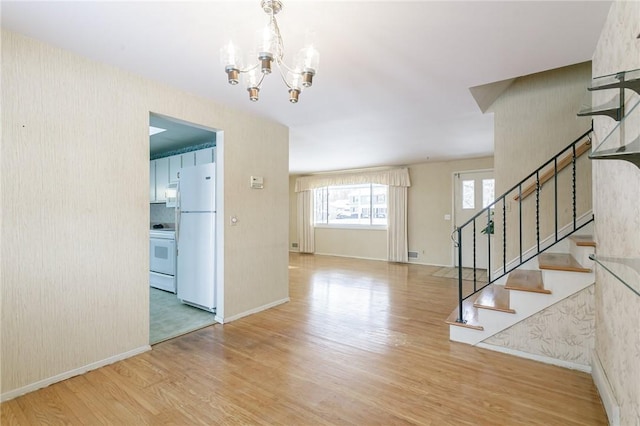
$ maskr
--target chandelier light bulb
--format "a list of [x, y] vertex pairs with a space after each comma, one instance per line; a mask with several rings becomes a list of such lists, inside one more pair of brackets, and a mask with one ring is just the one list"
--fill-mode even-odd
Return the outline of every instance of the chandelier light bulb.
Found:
[[302, 83], [304, 87], [311, 87], [313, 82], [313, 76], [316, 74], [319, 63], [319, 52], [313, 45], [309, 45], [299, 51], [297, 59], [298, 66], [301, 71], [303, 77], [303, 81]]
[[260, 85], [262, 81], [263, 75], [258, 68], [255, 68], [250, 71], [244, 74], [243, 74], [246, 86], [249, 93], [249, 99], [253, 102], [257, 102], [259, 97]]
[[313, 75], [316, 75], [319, 61], [319, 53], [307, 37], [306, 46], [296, 55], [295, 67], [291, 67], [284, 62], [284, 44], [276, 17], [283, 7], [282, 2], [278, 0], [261, 0], [261, 7], [268, 16], [268, 23], [258, 34], [257, 50], [252, 55], [253, 64], [249, 63], [245, 69], [241, 62], [242, 55], [237, 47], [231, 41], [221, 49], [221, 59], [228, 77], [228, 82], [233, 85], [238, 84], [240, 75], [242, 75], [251, 101], [257, 101], [263, 79], [276, 69], [288, 88], [290, 102], [297, 103], [302, 90], [312, 86]]
[[286, 81], [289, 88], [289, 101], [292, 103], [297, 103], [299, 99], [299, 96], [302, 90], [303, 76], [299, 72], [293, 71], [288, 72]]
[[225, 71], [228, 76], [228, 80], [229, 84], [236, 85], [240, 81], [238, 80], [241, 67], [241, 53], [239, 49], [230, 41], [220, 50], [221, 61], [225, 67]]

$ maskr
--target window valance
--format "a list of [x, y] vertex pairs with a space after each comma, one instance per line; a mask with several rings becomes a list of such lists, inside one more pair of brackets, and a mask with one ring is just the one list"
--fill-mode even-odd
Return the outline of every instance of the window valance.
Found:
[[410, 187], [410, 181], [408, 168], [396, 168], [392, 169], [347, 173], [326, 174], [306, 176], [297, 178], [295, 188], [295, 192], [300, 192], [328, 186], [362, 184], [371, 183], [391, 186], [406, 187]]

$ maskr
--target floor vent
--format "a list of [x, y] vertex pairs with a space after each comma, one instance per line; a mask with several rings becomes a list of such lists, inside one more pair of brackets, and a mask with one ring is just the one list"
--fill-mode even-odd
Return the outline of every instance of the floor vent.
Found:
[[409, 251], [408, 254], [408, 258], [418, 258], [418, 252], [413, 251]]
[[292, 248], [298, 248], [298, 243], [295, 242], [291, 244], [292, 246]]

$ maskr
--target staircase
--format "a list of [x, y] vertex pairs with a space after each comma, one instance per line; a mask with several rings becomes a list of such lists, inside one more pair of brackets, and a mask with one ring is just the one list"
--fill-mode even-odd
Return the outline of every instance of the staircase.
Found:
[[[476, 254], [484, 244], [489, 253], [488, 278], [485, 282], [477, 282], [475, 273], [472, 281], [464, 281], [461, 267], [458, 278], [458, 305], [446, 320], [450, 327], [450, 340], [476, 345], [584, 289], [594, 284], [593, 261], [588, 258], [596, 250], [592, 235], [593, 214], [589, 211], [577, 217], [578, 200], [584, 193], [578, 194], [576, 188], [578, 157], [590, 147], [592, 129], [590, 129], [464, 224], [455, 230], [456, 238], [452, 237], [458, 250], [458, 265], [472, 264], [475, 271], [477, 263]], [[463, 260], [463, 243], [472, 257]], [[492, 268], [491, 259], [502, 261], [497, 269]], [[571, 216], [566, 225], [560, 228], [559, 223], [567, 218], [567, 212]], [[531, 246], [524, 250], [525, 243]]]
[[[475, 297], [463, 301], [463, 322], [458, 321], [459, 313], [457, 307], [445, 321], [450, 325], [450, 340], [475, 345], [562, 300], [592, 285], [595, 281], [592, 262], [587, 256], [594, 253], [595, 244], [591, 235], [585, 234], [573, 234], [561, 243], [542, 253], [478, 292]], [[585, 227], [584, 232], [589, 231], [589, 227]]]

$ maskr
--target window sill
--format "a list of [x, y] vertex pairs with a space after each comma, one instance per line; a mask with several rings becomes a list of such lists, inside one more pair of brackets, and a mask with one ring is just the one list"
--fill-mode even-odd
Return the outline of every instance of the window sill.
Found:
[[343, 229], [364, 230], [387, 231], [387, 225], [367, 225], [345, 224], [344, 225], [338, 224], [315, 224], [313, 228], [320, 229]]

